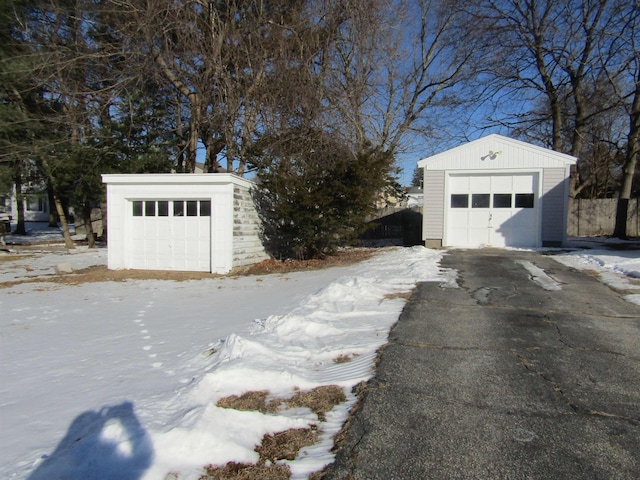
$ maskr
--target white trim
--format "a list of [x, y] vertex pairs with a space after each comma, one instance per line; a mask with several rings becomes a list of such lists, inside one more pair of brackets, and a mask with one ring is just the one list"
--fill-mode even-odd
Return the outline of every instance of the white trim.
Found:
[[102, 182], [108, 184], [159, 184], [163, 185], [168, 184], [174, 185], [187, 184], [234, 184], [248, 188], [250, 188], [256, 184], [245, 178], [229, 173], [179, 174], [166, 173], [168, 174], [102, 174]]

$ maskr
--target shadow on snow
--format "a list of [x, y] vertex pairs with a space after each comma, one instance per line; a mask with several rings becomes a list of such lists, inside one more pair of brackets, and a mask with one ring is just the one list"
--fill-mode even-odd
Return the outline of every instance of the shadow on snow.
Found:
[[88, 411], [81, 414], [72, 422], [66, 434], [51, 455], [47, 456], [34, 472], [29, 476], [29, 480], [50, 480], [57, 479], [84, 480], [90, 478], [96, 480], [138, 480], [151, 464], [154, 456], [152, 441], [134, 413], [133, 402], [124, 402], [117, 405], [105, 407], [98, 411]]

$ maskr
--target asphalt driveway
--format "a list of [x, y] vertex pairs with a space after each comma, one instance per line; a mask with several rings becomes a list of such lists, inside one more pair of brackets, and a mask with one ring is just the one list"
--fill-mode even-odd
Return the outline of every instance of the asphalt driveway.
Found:
[[595, 278], [564, 266], [539, 253], [488, 249], [484, 250], [452, 250], [443, 258], [442, 267], [458, 271], [458, 289], [432, 283], [421, 283], [413, 293], [382, 352], [375, 377], [368, 383], [362, 400], [350, 422], [345, 439], [324, 479], [640, 479], [640, 307], [629, 303]]

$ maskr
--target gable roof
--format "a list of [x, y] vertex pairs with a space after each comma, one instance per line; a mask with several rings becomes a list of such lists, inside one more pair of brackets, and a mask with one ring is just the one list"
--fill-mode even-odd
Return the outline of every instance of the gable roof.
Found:
[[492, 134], [473, 141], [420, 160], [417, 166], [431, 170], [505, 168], [565, 168], [576, 163], [577, 158], [566, 154], [518, 140], [496, 134]]

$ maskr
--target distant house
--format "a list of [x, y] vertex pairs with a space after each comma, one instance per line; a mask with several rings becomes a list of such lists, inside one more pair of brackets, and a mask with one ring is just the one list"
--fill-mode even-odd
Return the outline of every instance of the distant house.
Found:
[[254, 185], [251, 181], [229, 173], [208, 174], [114, 174], [101, 176], [107, 187], [108, 262], [108, 269], [133, 269], [199, 271], [218, 273], [226, 273], [235, 268], [255, 263], [268, 258], [260, 238], [261, 226], [250, 192]]
[[424, 202], [424, 193], [423, 188], [414, 186], [406, 187], [406, 204], [407, 208], [422, 207]]
[[[25, 219], [26, 222], [48, 222], [50, 209], [46, 187], [31, 185], [27, 185], [23, 187], [23, 203]], [[4, 195], [0, 195], [0, 210], [8, 213], [16, 222], [18, 209], [18, 201], [14, 185], [11, 191]]]
[[431, 247], [450, 246], [467, 247], [490, 246], [536, 247], [561, 245], [566, 241], [570, 167], [576, 163], [576, 158], [562, 153], [498, 135], [490, 135], [419, 161], [418, 166], [424, 169], [424, 201], [422, 237], [426, 245]]

